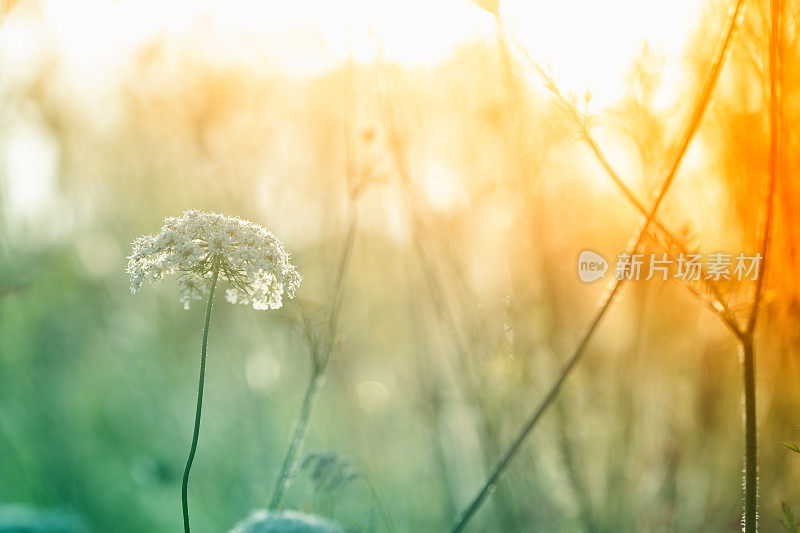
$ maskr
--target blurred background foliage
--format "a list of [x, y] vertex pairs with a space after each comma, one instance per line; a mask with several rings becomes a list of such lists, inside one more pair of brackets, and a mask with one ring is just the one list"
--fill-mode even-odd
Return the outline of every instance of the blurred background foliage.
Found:
[[[377, 55], [371, 62], [346, 59], [319, 73], [302, 76], [253, 65], [253, 57], [214, 55], [190, 40], [161, 35], [139, 42], [96, 91], [84, 90], [105, 73], [79, 69], [47, 37], [46, 2], [5, 3], [0, 35], [5, 58], [19, 51], [2, 33], [34, 28], [37, 53], [0, 66], [0, 287], [0, 504], [0, 514], [22, 508], [64, 514], [75, 531], [174, 531], [179, 528], [179, 480], [191, 432], [202, 315], [197, 307], [184, 312], [170, 280], [131, 297], [124, 271], [129, 244], [138, 234], [157, 231], [163, 218], [193, 208], [233, 214], [265, 224], [285, 242], [305, 279], [297, 299], [278, 312], [260, 313], [219, 301], [212, 321], [205, 413], [189, 496], [197, 532], [225, 530], [266, 504], [309, 373], [308, 337], [324, 322], [349, 219], [357, 212], [356, 244], [346, 277], [336, 348], [306, 444], [307, 456], [286, 501], [287, 507], [332, 517], [350, 531], [431, 531], [443, 528], [474, 491], [559, 369], [604, 288], [578, 282], [574, 260], [587, 247], [612, 258], [624, 249], [639, 216], [609, 181], [569, 120], [502, 33], [456, 46], [448, 57], [431, 65], [405, 65]], [[475, 531], [730, 531], [737, 530], [741, 503], [741, 381], [735, 342], [723, 325], [677, 282], [630, 283], [591, 345], [590, 352], [475, 521]], [[768, 146], [766, 53], [767, 3], [750, 1], [708, 115], [662, 211], [661, 219], [700, 251], [756, 251]], [[784, 169], [758, 364], [761, 520], [765, 532], [777, 529], [783, 499], [800, 510], [800, 461], [777, 443], [795, 438], [800, 408], [797, 319], [798, 167], [798, 4], [787, 1], [783, 63]], [[629, 66], [625, 92], [596, 110], [592, 123], [628, 184], [644, 200], [660, 182], [725, 22], [728, 3], [708, 1], [682, 56], [682, 82], [665, 104], [657, 99], [664, 58], [645, 44]]]

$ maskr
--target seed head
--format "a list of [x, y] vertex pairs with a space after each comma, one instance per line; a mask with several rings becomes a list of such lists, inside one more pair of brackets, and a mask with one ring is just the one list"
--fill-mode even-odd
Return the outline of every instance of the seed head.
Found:
[[227, 280], [231, 286], [226, 292], [228, 302], [249, 305], [258, 310], [281, 308], [284, 293], [292, 299], [302, 279], [281, 242], [267, 229], [259, 225], [239, 218], [189, 209], [180, 217], [168, 217], [158, 234], [141, 236], [132, 243], [132, 253], [128, 258], [127, 272], [131, 279], [131, 292], [136, 293], [145, 281], [155, 282], [177, 272], [183, 306], [188, 310], [191, 300], [207, 298], [209, 291], [209, 282], [215, 268], [219, 268], [219, 278]]

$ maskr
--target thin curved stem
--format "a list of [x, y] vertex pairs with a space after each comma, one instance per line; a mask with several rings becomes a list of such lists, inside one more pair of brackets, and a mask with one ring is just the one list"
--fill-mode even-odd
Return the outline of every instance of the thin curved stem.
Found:
[[188, 458], [183, 475], [182, 486], [182, 504], [184, 528], [185, 533], [190, 533], [188, 506], [188, 482], [190, 470], [193, 462], [197, 446], [201, 418], [207, 351], [207, 342], [213, 299], [219, 274], [220, 262], [218, 257], [214, 261], [213, 273], [206, 310], [202, 341], [200, 371], [193, 437]]
[[[537, 62], [497, 12], [496, 19], [500, 27], [512, 40], [528, 62], [539, 74], [547, 90], [551, 92], [556, 99], [557, 103], [563, 107], [579, 127], [581, 132], [581, 136], [611, 179], [627, 199], [642, 215], [647, 216], [647, 209], [628, 186], [617, 171], [613, 167], [590, 130], [589, 123], [589, 118], [586, 111], [580, 111], [573, 102], [562, 93], [552, 76]], [[715, 301], [706, 303], [711, 311], [718, 315], [732, 332], [738, 336], [742, 331], [734, 315], [728, 311], [720, 289], [713, 280], [702, 279], [701, 282], [710, 292]], [[656, 217], [652, 222], [653, 226], [661, 232], [670, 246], [675, 246], [680, 252], [689, 253], [685, 245]]]

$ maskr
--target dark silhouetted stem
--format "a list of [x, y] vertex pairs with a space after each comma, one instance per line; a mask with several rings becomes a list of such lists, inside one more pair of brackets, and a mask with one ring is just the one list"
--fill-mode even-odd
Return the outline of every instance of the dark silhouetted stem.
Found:
[[207, 350], [207, 343], [213, 299], [218, 278], [220, 261], [218, 257], [214, 261], [214, 267], [206, 310], [202, 341], [200, 371], [193, 437], [188, 458], [183, 475], [182, 486], [182, 504], [184, 527], [185, 533], [190, 533], [188, 506], [188, 482], [190, 470], [193, 462], [197, 446], [201, 417], [204, 385]]
[[754, 349], [752, 335], [745, 335], [741, 341], [744, 385], [745, 462], [744, 485], [745, 492], [744, 513], [742, 520], [744, 533], [753, 533], [757, 532], [758, 476], [756, 409]]

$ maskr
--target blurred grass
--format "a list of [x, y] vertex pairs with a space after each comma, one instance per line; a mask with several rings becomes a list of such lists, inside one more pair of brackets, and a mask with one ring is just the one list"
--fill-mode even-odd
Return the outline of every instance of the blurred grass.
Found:
[[[429, 531], [444, 527], [468, 497], [554, 375], [602, 289], [576, 281], [573, 260], [586, 247], [612, 257], [621, 250], [638, 214], [612, 188], [547, 95], [495, 42], [469, 44], [440, 66], [412, 69], [381, 62], [337, 69], [310, 80], [254, 71], [243, 62], [215, 63], [187, 47], [157, 40], [142, 47], [97, 106], [70, 88], [56, 49], [31, 78], [1, 83], [0, 147], [33, 131], [35, 159], [55, 146], [54, 178], [34, 205], [16, 202], [14, 190], [38, 176], [2, 174], [0, 225], [0, 502], [72, 511], [93, 531], [173, 531], [179, 528], [179, 475], [189, 440], [202, 316], [197, 308], [185, 313], [169, 280], [131, 297], [123, 271], [129, 241], [185, 208], [216, 210], [259, 221], [282, 236], [305, 278], [298, 301], [274, 315], [218, 303], [210, 337], [206, 408], [190, 496], [197, 532], [226, 530], [266, 503], [309, 372], [308, 347], [291, 323], [301, 307], [323, 322], [347, 219], [346, 142], [354, 145], [355, 168], [368, 168], [381, 179], [359, 200], [360, 222], [332, 365], [312, 421], [306, 451], [349, 457], [359, 477], [322, 498], [307, 468], [287, 496], [287, 506], [332, 517], [351, 530]], [[616, 531], [732, 531], [737, 525], [741, 494], [740, 382], [734, 344], [721, 325], [676, 283], [630, 286], [602, 329], [585, 361], [476, 521], [477, 530]], [[755, 238], [752, 206], [767, 139], [758, 95], [763, 78], [749, 55], [763, 40], [762, 1], [748, 11], [745, 34], [735, 45], [711, 118], [702, 129], [706, 160], [683, 171], [663, 215], [672, 228], [688, 223], [702, 248], [733, 247], [747, 251]], [[782, 499], [800, 506], [799, 463], [777, 443], [792, 439], [800, 408], [796, 328], [794, 180], [782, 191], [777, 251], [783, 268], [775, 269], [759, 368], [762, 524], [767, 531], [777, 527]], [[604, 137], [631, 176], [629, 185], [644, 199], [672, 118], [634, 89], [600, 121]], [[699, 34], [686, 74], [700, 71], [711, 41]], [[651, 82], [659, 62], [644, 52], [633, 76]], [[787, 91], [786, 114], [797, 117], [796, 92]], [[387, 395], [370, 395], [363, 382], [378, 382]], [[355, 92], [353, 117], [346, 113], [347, 90]], [[709, 3], [709, 25], [725, 18]], [[797, 145], [797, 130], [790, 128], [787, 152]], [[16, 156], [3, 147], [4, 163]], [[793, 69], [786, 87], [797, 86]]]

